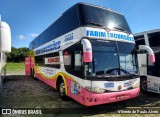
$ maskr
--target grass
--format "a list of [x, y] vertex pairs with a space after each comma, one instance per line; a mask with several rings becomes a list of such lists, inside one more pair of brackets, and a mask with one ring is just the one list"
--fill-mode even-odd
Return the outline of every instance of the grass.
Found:
[[6, 69], [7, 71], [7, 75], [24, 75], [25, 70], [25, 66], [24, 62], [19, 63], [15, 63], [11, 62], [12, 63], [7, 63]]

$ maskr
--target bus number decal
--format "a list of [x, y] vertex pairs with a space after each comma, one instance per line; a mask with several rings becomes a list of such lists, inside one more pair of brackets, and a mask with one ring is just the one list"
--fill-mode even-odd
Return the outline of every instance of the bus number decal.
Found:
[[65, 42], [69, 41], [73, 39], [73, 33], [66, 35], [65, 38]]
[[104, 86], [105, 88], [109, 88], [114, 87], [114, 83], [105, 83]]

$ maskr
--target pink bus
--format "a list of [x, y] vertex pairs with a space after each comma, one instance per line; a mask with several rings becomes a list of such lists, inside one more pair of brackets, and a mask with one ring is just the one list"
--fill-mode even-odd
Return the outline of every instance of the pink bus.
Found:
[[[61, 17], [59, 18], [37, 37], [30, 43], [30, 48], [31, 52], [30, 56], [27, 60], [33, 63], [29, 65], [27, 70], [29, 75], [30, 73], [33, 78], [36, 78], [44, 82], [54, 88], [58, 91], [61, 98], [65, 100], [69, 97], [86, 106], [96, 105], [114, 102], [130, 99], [138, 96], [140, 91], [139, 87], [140, 85], [140, 79], [138, 69], [137, 53], [137, 48], [132, 34], [125, 17], [121, 14], [106, 8], [101, 7], [93, 5], [82, 3], [78, 3], [73, 6], [63, 13]], [[151, 56], [151, 61], [154, 62], [154, 56], [153, 52], [148, 46], [142, 46], [138, 49], [143, 49], [148, 51]]]

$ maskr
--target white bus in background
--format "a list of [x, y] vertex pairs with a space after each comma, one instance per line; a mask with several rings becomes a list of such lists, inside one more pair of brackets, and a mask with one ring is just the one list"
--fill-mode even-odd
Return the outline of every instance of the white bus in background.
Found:
[[156, 63], [151, 63], [148, 61], [149, 57], [145, 52], [140, 52], [142, 53], [138, 54], [139, 64], [141, 79], [141, 90], [143, 91], [147, 91], [151, 92], [160, 93], [160, 29], [155, 29], [157, 30], [152, 30], [139, 33], [134, 34], [135, 41], [137, 45], [146, 45], [152, 48], [154, 52], [156, 61], [154, 62]]
[[3, 80], [6, 74], [6, 65], [7, 61], [5, 52], [6, 53], [12, 52], [11, 51], [11, 34], [9, 25], [5, 22], [3, 21], [1, 21], [1, 15], [0, 17], [0, 92], [2, 92], [2, 86]]

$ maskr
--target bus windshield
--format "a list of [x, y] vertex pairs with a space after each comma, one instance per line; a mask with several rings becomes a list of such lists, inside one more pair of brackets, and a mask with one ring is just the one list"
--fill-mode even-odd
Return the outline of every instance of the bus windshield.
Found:
[[80, 17], [81, 25], [100, 26], [104, 26], [102, 27], [117, 29], [131, 33], [131, 31], [126, 20], [124, 16], [120, 14], [113, 11], [102, 8], [92, 6], [84, 5], [80, 4], [79, 7]]
[[93, 51], [93, 59], [92, 63], [89, 63], [89, 71], [88, 75], [90, 76], [103, 75], [109, 75], [109, 76], [113, 75], [114, 77], [114, 75], [118, 76], [116, 75], [136, 74], [138, 73], [137, 69], [137, 65], [135, 53], [135, 44], [121, 42], [111, 41], [93, 40], [91, 40], [92, 47]]

